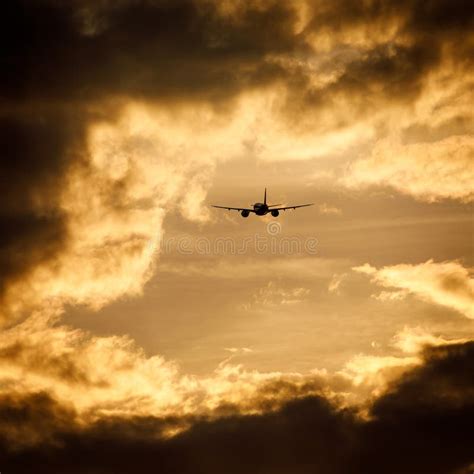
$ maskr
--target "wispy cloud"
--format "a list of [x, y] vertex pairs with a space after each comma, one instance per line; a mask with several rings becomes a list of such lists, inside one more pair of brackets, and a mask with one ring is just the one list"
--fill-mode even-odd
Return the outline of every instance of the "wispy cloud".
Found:
[[409, 294], [412, 294], [426, 301], [448, 307], [460, 313], [469, 318], [474, 318], [474, 281], [471, 275], [472, 271], [456, 261], [448, 261], [436, 263], [432, 259], [420, 264], [403, 264], [383, 267], [378, 269], [368, 264], [352, 268], [354, 271], [369, 275], [374, 283], [387, 288], [398, 288], [398, 291], [384, 291], [375, 297], [383, 301], [400, 299]]

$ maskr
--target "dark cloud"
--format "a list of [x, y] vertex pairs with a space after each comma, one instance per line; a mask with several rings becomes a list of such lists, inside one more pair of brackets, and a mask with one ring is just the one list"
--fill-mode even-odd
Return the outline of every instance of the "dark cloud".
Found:
[[362, 426], [362, 438], [364, 442], [360, 456], [361, 465], [369, 465], [372, 459], [384, 467], [383, 471], [389, 473], [417, 473], [432, 472], [436, 473], [469, 472], [467, 468], [474, 463], [474, 453], [472, 449], [473, 437], [471, 427], [474, 420], [474, 380], [472, 376], [474, 367], [474, 342], [468, 342], [463, 344], [430, 348], [425, 353], [426, 362], [423, 366], [408, 373], [390, 390], [376, 401], [371, 409], [372, 421]]
[[[79, 1], [63, 3], [52, 0], [30, 1], [24, 0], [4, 6], [3, 20], [15, 33], [7, 52], [3, 57], [3, 69], [9, 72], [0, 79], [0, 90], [4, 100], [60, 100], [67, 101], [97, 99], [120, 94], [169, 99], [196, 97], [207, 98], [226, 97], [245, 88], [287, 77], [283, 68], [267, 61], [270, 55], [292, 55], [303, 60], [310, 50], [305, 41], [309, 34], [326, 31], [334, 35], [335, 46], [352, 41], [351, 35], [339, 38], [341, 32], [365, 29], [369, 46], [362, 59], [349, 68], [347, 75], [364, 84], [372, 82], [394, 84], [399, 88], [416, 82], [429, 66], [439, 63], [442, 46], [466, 37], [473, 23], [472, 2], [439, 0], [427, 2], [412, 0], [399, 2], [391, 1], [360, 2], [349, 0], [339, 0], [331, 3], [307, 2], [314, 18], [303, 32], [294, 32], [298, 17], [296, 3], [269, 1], [263, 6], [251, 1], [231, 15], [221, 15], [217, 2], [182, 0], [175, 2], [165, 0], [145, 1], [100, 2]], [[376, 37], [393, 23], [397, 24], [394, 38]], [[469, 59], [465, 49], [469, 45], [464, 42], [450, 53]], [[402, 37], [407, 38], [403, 47], [395, 43]]]
[[46, 375], [66, 381], [69, 385], [81, 385], [89, 387], [107, 387], [107, 382], [101, 379], [97, 380], [92, 377], [87, 371], [79, 367], [77, 361], [77, 354], [69, 352], [55, 353], [54, 349], [50, 345], [45, 343], [42, 347], [38, 348], [35, 344], [28, 341], [21, 341], [15, 340], [10, 344], [0, 348], [0, 363], [6, 365], [13, 365], [20, 362], [20, 365], [28, 368], [30, 374], [37, 374]]
[[[4, 399], [0, 407], [0, 416], [5, 427], [12, 423], [50, 432], [49, 442], [11, 452], [12, 441], [4, 435], [2, 469], [15, 473], [28, 472], [33, 464], [46, 472], [74, 472], [123, 473], [152, 470], [181, 473], [340, 473], [432, 473], [443, 474], [465, 472], [474, 461], [472, 427], [474, 420], [474, 381], [472, 377], [474, 366], [474, 342], [427, 349], [424, 365], [407, 373], [370, 407], [368, 420], [360, 419], [352, 410], [336, 408], [322, 397], [312, 396], [290, 401], [278, 411], [257, 415], [242, 416], [235, 413], [214, 421], [186, 419], [193, 427], [168, 440], [162, 438], [163, 431], [178, 420], [162, 420], [149, 417], [101, 421], [85, 429], [79, 427], [72, 413], [63, 410], [44, 396], [30, 397], [21, 402]], [[64, 416], [70, 416], [69, 428], [65, 429]], [[56, 430], [51, 429], [52, 420], [57, 420]]]
[[[15, 35], [5, 37], [2, 44], [10, 44], [2, 59], [2, 69], [8, 72], [0, 80], [0, 93], [4, 102], [59, 101], [72, 104], [76, 101], [98, 100], [119, 95], [127, 95], [164, 100], [193, 99], [211, 100], [224, 99], [247, 88], [261, 86], [277, 80], [298, 81], [282, 63], [268, 60], [280, 56], [306, 61], [313, 53], [306, 40], [311, 35], [315, 35], [317, 48], [319, 33], [328, 32], [335, 48], [346, 47], [360, 48], [356, 41], [360, 29], [365, 40], [362, 56], [350, 63], [339, 81], [320, 93], [330, 95], [338, 90], [347, 91], [349, 101], [352, 93], [374, 93], [376, 86], [384, 86], [387, 97], [410, 95], [420, 87], [420, 81], [429, 70], [438, 65], [447, 45], [452, 59], [470, 61], [468, 36], [473, 24], [472, 2], [439, 0], [426, 2], [413, 0], [360, 2], [349, 0], [330, 2], [307, 2], [313, 18], [302, 32], [297, 30], [298, 4], [291, 2], [247, 2], [232, 14], [223, 15], [217, 2], [182, 0], [175, 2], [165, 0], [106, 2], [41, 0], [37, 2], [25, 0], [7, 4], [3, 10], [3, 21]], [[393, 37], [383, 34], [395, 24]]]
[[181, 0], [177, 2], [165, 1], [120, 2], [102, 7], [94, 2], [79, 2], [61, 3], [53, 1], [17, 2], [7, 7], [4, 20], [15, 26], [17, 41], [5, 60], [5, 68], [11, 73], [2, 79], [1, 88], [6, 97], [21, 100], [83, 100], [102, 99], [122, 94], [150, 98], [170, 99], [196, 97], [208, 98], [227, 97], [245, 87], [273, 78], [275, 71], [269, 71], [262, 61], [267, 53], [290, 52], [296, 44], [290, 29], [296, 15], [290, 6], [275, 1], [262, 11], [249, 5], [237, 22], [219, 17], [213, 4], [188, 0]]
[[2, 449], [2, 460], [7, 452], [21, 453], [22, 449], [36, 443], [54, 443], [54, 435], [59, 432], [66, 432], [76, 427], [74, 410], [57, 403], [47, 394], [43, 392], [29, 395], [23, 395], [14, 392], [0, 397], [0, 433]]
[[74, 113], [46, 113], [39, 110], [28, 113], [0, 116], [0, 148], [1, 152], [0, 171], [0, 183], [2, 190], [2, 204], [0, 211], [0, 297], [10, 281], [21, 276], [32, 267], [54, 256], [64, 245], [67, 235], [66, 221], [58, 206], [58, 201], [62, 184], [61, 179], [74, 158], [74, 148], [78, 143], [82, 134], [82, 125], [74, 119]]
[[307, 72], [300, 70], [299, 85], [294, 99], [303, 106], [318, 105], [332, 106], [333, 99], [343, 97], [348, 105], [354, 107], [361, 116], [370, 115], [382, 105], [393, 103], [410, 105], [423, 90], [426, 81], [431, 73], [443, 68], [446, 64], [455, 66], [459, 75], [468, 74], [474, 55], [474, 45], [471, 32], [474, 25], [474, 9], [471, 2], [463, 0], [454, 1], [438, 0], [423, 2], [415, 0], [391, 1], [382, 0], [366, 2], [347, 0], [337, 0], [333, 2], [309, 2], [313, 7], [313, 18], [304, 33], [315, 35], [315, 47], [321, 45], [323, 52], [329, 36], [333, 50], [343, 52], [351, 49], [359, 52], [355, 58], [348, 59], [339, 78], [326, 87], [315, 89], [311, 86], [311, 77]]

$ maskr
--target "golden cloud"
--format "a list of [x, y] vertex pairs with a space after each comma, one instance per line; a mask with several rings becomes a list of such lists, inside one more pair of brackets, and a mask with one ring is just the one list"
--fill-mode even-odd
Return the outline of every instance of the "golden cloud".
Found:
[[[101, 418], [117, 416], [128, 417], [132, 416], [183, 417], [190, 415], [211, 415], [222, 405], [232, 405], [241, 413], [251, 413], [279, 406], [285, 399], [270, 391], [263, 398], [259, 391], [266, 385], [278, 382], [288, 383], [295, 389], [305, 386], [304, 395], [315, 393], [334, 393], [330, 386], [341, 385], [343, 381], [341, 376], [330, 377], [325, 373], [316, 371], [310, 374], [271, 372], [265, 373], [246, 369], [240, 364], [231, 364], [231, 358], [225, 358], [212, 374], [200, 377], [181, 374], [176, 364], [157, 355], [149, 357], [127, 336], [100, 337], [59, 323], [60, 313], [37, 313], [26, 320], [3, 332], [0, 336], [0, 379], [2, 383], [0, 395], [45, 393], [74, 410], [82, 423], [89, 423]], [[350, 380], [345, 380], [346, 387], [350, 385]]]
[[[211, 374], [200, 376], [182, 374], [177, 364], [158, 355], [148, 357], [129, 336], [98, 336], [60, 323], [60, 313], [34, 313], [34, 315], [0, 334], [0, 397], [13, 397], [17, 399], [47, 393], [49, 397], [74, 415], [75, 422], [82, 426], [118, 417], [125, 419], [144, 416], [176, 420], [167, 426], [167, 436], [188, 428], [187, 418], [199, 417], [216, 418], [232, 413], [255, 414], [277, 410], [290, 399], [312, 396], [322, 396], [339, 406], [351, 406], [364, 409], [372, 397], [381, 395], [394, 380], [423, 362], [422, 352], [428, 347], [461, 344], [464, 340], [448, 340], [436, 337], [418, 328], [408, 328], [394, 336], [394, 347], [402, 351], [402, 355], [378, 356], [359, 354], [350, 359], [341, 371], [334, 373], [321, 369], [315, 369], [307, 373], [263, 372], [248, 369], [231, 361], [239, 349], [229, 347], [230, 356], [225, 358]], [[36, 432], [23, 439], [23, 443], [36, 443], [46, 440], [52, 434], [47, 430], [43, 436]], [[7, 431], [7, 437], [15, 441], [22, 432]], [[244, 348], [242, 352], [251, 353], [250, 349]]]
[[377, 298], [382, 300], [397, 299], [409, 293], [414, 295], [426, 301], [448, 307], [472, 319], [474, 318], [474, 280], [471, 276], [473, 271], [456, 261], [436, 262], [429, 260], [420, 264], [402, 264], [383, 267], [378, 269], [367, 264], [352, 269], [357, 272], [369, 275], [374, 283], [387, 288], [396, 288], [406, 293], [395, 292], [396, 297], [392, 298], [385, 292]]
[[346, 184], [352, 187], [375, 185], [391, 186], [404, 194], [408, 194], [418, 199], [430, 202], [434, 202], [444, 198], [457, 199], [464, 202], [471, 202], [474, 198], [474, 189], [472, 184], [474, 180], [474, 137], [470, 135], [449, 137], [433, 143], [420, 143], [405, 145], [397, 143], [390, 139], [384, 139], [377, 142], [368, 158], [358, 160], [350, 166], [349, 173], [345, 180]]

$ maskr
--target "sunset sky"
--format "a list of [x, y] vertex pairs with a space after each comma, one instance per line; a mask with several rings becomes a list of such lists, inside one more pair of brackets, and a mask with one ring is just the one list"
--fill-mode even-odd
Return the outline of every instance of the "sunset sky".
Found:
[[[2, 74], [0, 78], [1, 205], [0, 221], [0, 471], [8, 472], [88, 473], [339, 474], [466, 474], [474, 471], [474, 224], [474, 4], [466, 0], [70, 0], [15, 0], [2, 5]], [[265, 187], [270, 203], [315, 205], [261, 217], [212, 208], [211, 204], [247, 207], [262, 201]]]

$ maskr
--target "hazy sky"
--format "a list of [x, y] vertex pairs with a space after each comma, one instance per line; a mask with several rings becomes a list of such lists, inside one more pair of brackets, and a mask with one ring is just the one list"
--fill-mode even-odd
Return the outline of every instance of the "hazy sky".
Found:
[[[3, 5], [3, 42], [0, 114], [2, 204], [0, 210], [0, 450], [5, 472], [25, 472], [27, 465], [48, 466], [47, 472], [109, 473], [157, 471], [165, 473], [469, 473], [473, 471], [474, 378], [473, 188], [474, 178], [474, 8], [469, 1], [169, 0], [72, 1], [26, 0]], [[212, 208], [211, 204], [247, 207], [262, 200], [265, 186], [270, 203], [315, 205], [273, 216], [243, 218], [238, 212]]]

